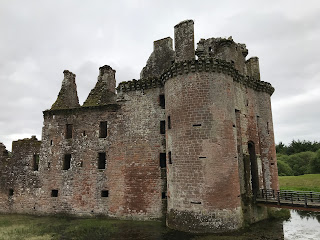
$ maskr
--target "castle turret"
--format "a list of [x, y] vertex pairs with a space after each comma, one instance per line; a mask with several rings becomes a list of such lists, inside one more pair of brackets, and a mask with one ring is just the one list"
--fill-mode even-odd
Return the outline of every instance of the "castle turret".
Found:
[[77, 87], [75, 81], [75, 79], [76, 75], [71, 72], [67, 70], [64, 70], [64, 77], [60, 91], [57, 99], [53, 105], [52, 104], [51, 110], [60, 109], [65, 109], [79, 107], [79, 101], [77, 93]]
[[184, 61], [187, 60], [191, 60], [195, 58], [194, 37], [194, 24], [193, 20], [186, 20], [181, 22], [174, 27], [175, 43], [175, 47], [176, 59], [175, 57], [176, 62]]
[[106, 65], [103, 66], [99, 68], [99, 73], [98, 80], [95, 86], [91, 91], [88, 97], [84, 103], [83, 106], [95, 106], [108, 104], [114, 102], [116, 97], [115, 90], [116, 85], [115, 74], [116, 71], [111, 68], [110, 66]]
[[260, 75], [259, 62], [259, 58], [257, 57], [252, 57], [246, 61], [246, 63], [247, 75], [252, 77], [257, 80], [260, 80]]
[[148, 78], [159, 77], [162, 73], [164, 70], [168, 69], [174, 60], [174, 56], [173, 43], [172, 38], [169, 37], [155, 41], [154, 42], [154, 47], [153, 51], [150, 56], [145, 67], [141, 70], [140, 78]]

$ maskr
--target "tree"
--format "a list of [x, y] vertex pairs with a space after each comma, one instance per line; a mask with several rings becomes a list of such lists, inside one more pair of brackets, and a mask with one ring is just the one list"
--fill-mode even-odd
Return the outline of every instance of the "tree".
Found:
[[277, 161], [278, 171], [278, 175], [281, 176], [291, 176], [293, 175], [293, 171], [289, 165], [285, 162], [281, 160], [278, 159]]
[[315, 154], [314, 152], [308, 151], [306, 152], [302, 152], [291, 155], [290, 155], [286, 161], [286, 163], [290, 166], [293, 171], [294, 175], [301, 175], [311, 173], [310, 164], [311, 160], [314, 158]]
[[320, 148], [315, 154], [313, 158], [311, 160], [309, 164], [310, 164], [310, 167], [311, 173], [320, 173]]

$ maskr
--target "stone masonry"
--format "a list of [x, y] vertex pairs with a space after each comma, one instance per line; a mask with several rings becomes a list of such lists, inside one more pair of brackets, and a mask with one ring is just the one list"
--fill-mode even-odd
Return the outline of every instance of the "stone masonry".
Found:
[[248, 52], [245, 44], [234, 43], [233, 37], [202, 39], [194, 47], [194, 21], [186, 20], [174, 26], [175, 50], [172, 39], [168, 37], [154, 42], [154, 49], [141, 73], [141, 79], [121, 82], [116, 89], [115, 71], [108, 64], [100, 68], [97, 82], [82, 106], [79, 103], [74, 73], [66, 70], [59, 95], [51, 108], [43, 112], [44, 120], [41, 142], [34, 137], [13, 142], [12, 154], [0, 142], [0, 211], [4, 213], [55, 214], [60, 213], [81, 216], [94, 216], [101, 215], [125, 219], [165, 219], [168, 227], [179, 230], [193, 232], [221, 232], [237, 230], [245, 225], [267, 218], [266, 208], [256, 205], [254, 196], [261, 189], [279, 189], [270, 97], [275, 89], [268, 83], [261, 81], [257, 56], [246, 60]]

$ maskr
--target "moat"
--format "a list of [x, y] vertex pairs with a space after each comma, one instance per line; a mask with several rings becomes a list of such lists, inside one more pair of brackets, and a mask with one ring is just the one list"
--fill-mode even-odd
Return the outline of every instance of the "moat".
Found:
[[286, 239], [284, 240], [315, 239], [320, 239], [320, 212], [308, 212], [291, 210], [291, 215], [290, 219], [284, 221], [280, 220], [267, 220], [254, 224], [247, 229], [237, 233], [219, 235], [215, 234], [190, 234], [169, 229], [163, 223], [147, 221], [143, 222], [135, 221], [129, 221], [113, 220], [102, 218], [88, 219], [84, 219], [65, 217], [41, 217], [22, 215], [0, 215], [0, 239], [93, 239], [97, 240], [102, 239], [108, 239], [157, 240], [232, 240], [262, 239], [267, 240]]

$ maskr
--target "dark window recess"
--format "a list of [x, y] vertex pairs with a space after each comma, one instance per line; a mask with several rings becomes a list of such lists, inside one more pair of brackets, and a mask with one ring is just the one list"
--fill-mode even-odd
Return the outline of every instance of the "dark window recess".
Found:
[[33, 169], [34, 171], [38, 171], [39, 167], [39, 155], [38, 154], [34, 154], [33, 159]]
[[66, 124], [66, 139], [71, 139], [72, 138], [73, 126], [72, 124]]
[[201, 202], [191, 202], [191, 204], [201, 204]]
[[63, 170], [68, 170], [70, 168], [71, 158], [71, 154], [65, 154], [64, 157], [63, 166]]
[[50, 143], [51, 147], [53, 144], [53, 140], [51, 140]]
[[52, 190], [51, 193], [51, 197], [58, 197], [58, 190]]
[[270, 134], [269, 127], [269, 122], [267, 122], [267, 133]]
[[107, 122], [105, 121], [101, 122], [100, 121], [100, 126], [99, 137], [102, 138], [106, 138], [107, 136]]
[[9, 196], [13, 196], [14, 192], [14, 190], [13, 189], [9, 189]]
[[271, 163], [271, 165], [274, 165], [274, 163]]
[[201, 126], [203, 124], [193, 124], [194, 127]]
[[160, 167], [162, 168], [166, 168], [166, 153], [160, 153]]
[[159, 103], [161, 107], [161, 108], [165, 109], [165, 97], [162, 93], [160, 96], [159, 94]]
[[168, 129], [171, 129], [171, 118], [172, 117], [168, 116]]
[[108, 197], [108, 190], [102, 190], [101, 193], [101, 197]]
[[99, 154], [98, 163], [98, 169], [105, 169], [106, 161], [106, 153], [99, 153], [98, 156]]
[[83, 161], [80, 161], [80, 162], [79, 166], [82, 167], [83, 167]]
[[198, 157], [201, 159], [207, 158], [205, 157]]
[[169, 162], [169, 164], [172, 164], [172, 157], [171, 154], [172, 156], [171, 152], [171, 150], [168, 154]]
[[161, 134], [165, 134], [165, 121], [160, 121], [160, 132]]
[[167, 199], [167, 197], [166, 192], [162, 192], [162, 199]]
[[86, 136], [86, 132], [84, 130], [83, 132], [83, 136]]

